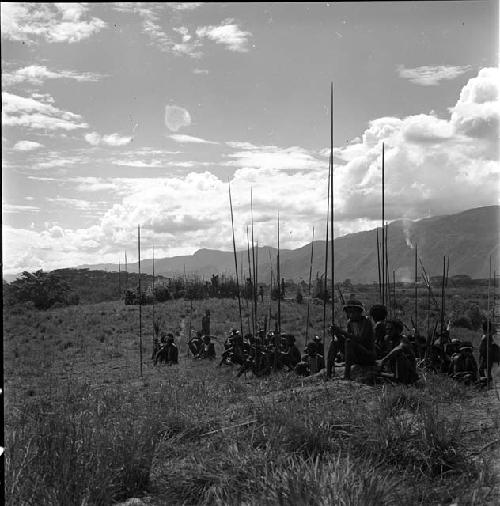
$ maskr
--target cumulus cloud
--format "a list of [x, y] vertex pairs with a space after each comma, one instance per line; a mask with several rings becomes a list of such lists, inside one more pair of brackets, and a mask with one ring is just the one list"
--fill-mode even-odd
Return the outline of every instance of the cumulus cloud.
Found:
[[451, 80], [456, 78], [472, 69], [471, 65], [459, 66], [444, 65], [428, 66], [422, 66], [408, 69], [403, 66], [405, 65], [398, 65], [397, 70], [400, 77], [409, 80], [415, 84], [426, 86], [436, 86], [443, 80]]
[[[386, 214], [388, 220], [403, 218], [415, 219], [431, 215], [447, 214], [498, 202], [498, 184], [499, 180], [497, 126], [493, 120], [498, 104], [499, 69], [484, 69], [466, 84], [447, 117], [438, 117], [434, 114], [421, 114], [402, 118], [384, 117], [373, 120], [359, 138], [348, 146], [336, 149], [334, 190], [336, 219], [335, 236], [378, 226], [380, 218], [381, 165], [382, 142], [385, 146]], [[127, 223], [141, 223], [144, 227], [145, 244], [149, 236], [165, 245], [163, 255], [188, 254], [199, 248], [231, 249], [231, 231], [226, 182], [207, 171], [146, 178], [113, 178], [75, 177], [68, 181], [76, 192], [105, 192], [115, 199], [93, 227], [79, 230], [57, 229], [50, 225], [40, 232], [12, 229], [5, 263], [6, 269], [36, 267], [42, 262], [55, 267], [116, 259], [117, 254], [125, 245], [135, 243], [136, 228]], [[224, 161], [232, 162], [235, 170], [231, 178], [237, 248], [246, 247], [246, 227], [250, 222], [250, 188], [253, 188], [256, 235], [260, 244], [276, 244], [276, 216], [279, 208], [282, 229], [281, 243], [284, 248], [296, 248], [310, 241], [312, 225], [316, 228], [317, 237], [323, 237], [327, 205], [326, 187], [328, 163], [322, 153], [312, 152], [299, 147], [258, 146], [244, 141], [235, 141], [224, 144], [230, 151]], [[68, 249], [62, 253], [57, 249], [65, 244]], [[295, 167], [301, 170], [284, 170]]]
[[79, 3], [12, 3], [2, 2], [1, 7], [1, 36], [11, 40], [23, 41], [30, 44], [42, 39], [50, 43], [74, 43], [88, 38], [107, 26], [100, 18], [88, 16], [89, 6]]
[[196, 33], [200, 38], [207, 38], [215, 42], [215, 43], [225, 45], [229, 50], [237, 52], [246, 52], [249, 50], [248, 45], [248, 39], [253, 33], [241, 30], [237, 24], [235, 24], [233, 19], [227, 19], [219, 25], [204, 26], [197, 28]]
[[40, 143], [35, 141], [31, 141], [23, 140], [24, 141], [19, 141], [12, 147], [16, 151], [33, 151], [39, 149], [44, 145]]
[[51, 79], [70, 79], [82, 82], [83, 81], [90, 81], [94, 82], [99, 80], [102, 76], [92, 73], [87, 72], [81, 73], [66, 70], [58, 71], [49, 70], [46, 66], [30, 65], [19, 69], [13, 72], [8, 72], [2, 73], [2, 82], [4, 86], [8, 86], [25, 82], [34, 85], [40, 85], [45, 81]]
[[90, 132], [84, 136], [85, 140], [90, 144], [94, 146], [104, 145], [114, 147], [118, 147], [127, 145], [132, 142], [133, 138], [129, 136], [122, 136], [117, 133], [102, 135], [96, 132]]
[[62, 111], [50, 103], [44, 102], [30, 98], [20, 96], [6, 92], [2, 92], [2, 124], [5, 126], [21, 126], [34, 129], [59, 130], [68, 130], [66, 131], [89, 127], [82, 120], [80, 115], [69, 112]]
[[181, 107], [173, 105], [167, 105], [165, 108], [165, 124], [170, 131], [177, 132], [181, 128], [189, 126], [191, 123], [191, 117], [188, 111]]

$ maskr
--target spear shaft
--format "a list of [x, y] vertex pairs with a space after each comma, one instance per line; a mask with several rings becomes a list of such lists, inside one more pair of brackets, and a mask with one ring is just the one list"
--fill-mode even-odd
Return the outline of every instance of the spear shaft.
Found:
[[140, 375], [142, 379], [142, 368], [143, 370], [142, 361], [142, 304], [141, 281], [141, 268], [140, 261], [141, 263], [140, 254], [140, 225], [138, 225], [138, 276], [139, 298], [139, 337], [140, 359]]
[[334, 132], [333, 109], [333, 83], [332, 81], [331, 86], [330, 123], [330, 198], [330, 213], [331, 217], [330, 224], [331, 246], [331, 277], [332, 275], [331, 284], [331, 301], [332, 323], [334, 319], [334, 299], [335, 301], [334, 292], [334, 275], [335, 271], [334, 262], [334, 201], [333, 166], [333, 138]]
[[313, 266], [314, 246], [314, 226], [313, 229], [313, 236], [311, 246], [311, 250], [310, 267], [309, 271], [308, 294], [308, 302], [307, 311], [306, 328], [306, 332], [305, 341], [307, 345], [308, 340], [308, 336], [310, 320], [310, 308], [311, 288], [312, 270]]
[[278, 331], [281, 336], [281, 283], [280, 260], [280, 230], [279, 209], [278, 211], [278, 222], [277, 231], [278, 235], [277, 240], [277, 283], [279, 296], [278, 297]]
[[328, 286], [327, 282], [328, 266], [328, 257], [329, 235], [329, 222], [330, 200], [330, 182], [331, 172], [330, 161], [329, 164], [328, 178], [327, 197], [327, 211], [326, 230], [325, 253], [325, 265], [324, 272], [323, 291], [324, 289], [323, 297], [323, 339], [326, 340], [326, 311], [328, 296]]
[[234, 219], [232, 201], [230, 186], [229, 184], [229, 196], [231, 216], [232, 235], [233, 249], [234, 258], [235, 264], [235, 268], [237, 288], [238, 304], [239, 311], [240, 325], [241, 336], [243, 336], [243, 332], [242, 311], [241, 303], [240, 288], [238, 274], [238, 268], [236, 248], [235, 242], [234, 225]]
[[386, 304], [385, 283], [386, 283], [385, 274], [386, 270], [385, 265], [385, 243], [385, 212], [385, 162], [384, 143], [382, 143], [382, 304], [385, 305]]

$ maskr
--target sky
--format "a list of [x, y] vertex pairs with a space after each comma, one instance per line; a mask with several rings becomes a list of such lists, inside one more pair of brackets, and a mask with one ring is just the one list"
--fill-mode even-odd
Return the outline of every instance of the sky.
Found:
[[335, 237], [377, 227], [380, 221], [382, 143], [385, 147], [386, 219], [419, 219], [499, 203], [499, 2], [479, 0], [464, 2], [205, 3], [1, 3], [2, 107], [2, 198], [3, 272], [8, 274], [122, 260], [136, 261], [137, 224], [142, 227], [142, 258], [151, 258], [153, 245], [156, 258], [194, 253], [201, 248], [232, 250], [232, 239], [228, 190], [231, 186], [237, 249], [246, 248], [252, 193], [255, 236], [260, 245], [277, 246], [277, 212], [280, 216], [280, 247], [297, 248], [311, 242], [313, 226], [318, 240], [325, 236], [330, 135], [330, 82], [334, 89], [334, 177]]

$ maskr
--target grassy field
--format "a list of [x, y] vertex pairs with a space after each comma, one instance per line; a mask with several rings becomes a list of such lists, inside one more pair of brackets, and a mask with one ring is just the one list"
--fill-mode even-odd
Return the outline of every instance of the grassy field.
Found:
[[[191, 314], [189, 302], [173, 301], [154, 307], [166, 330], [174, 333], [181, 352], [178, 367], [151, 366], [152, 306], [143, 307], [143, 377], [139, 375], [138, 307], [114, 302], [59, 308], [44, 312], [18, 307], [4, 314], [4, 346], [6, 433], [6, 492], [8, 504], [67, 505], [111, 504], [138, 496], [147, 504], [344, 505], [427, 504], [494, 504], [498, 497], [494, 484], [498, 455], [494, 441], [499, 439], [500, 408], [493, 393], [460, 386], [445, 377], [423, 374], [419, 385], [408, 388], [386, 385], [373, 387], [341, 381], [305, 380], [283, 372], [261, 380], [250, 375], [237, 379], [232, 367], [217, 368], [216, 363], [193, 361], [187, 355], [186, 336], [189, 325], [198, 330], [206, 308], [212, 312], [212, 333], [218, 336], [217, 351], [220, 356], [224, 334], [233, 326], [239, 327], [237, 300], [194, 301]], [[282, 304], [283, 330], [294, 332], [302, 349], [307, 307], [287, 300]], [[323, 306], [312, 305], [310, 336], [323, 332]], [[480, 335], [460, 328], [460, 335], [477, 341]], [[375, 294], [358, 294], [368, 304]], [[412, 314], [408, 300], [406, 314]]]

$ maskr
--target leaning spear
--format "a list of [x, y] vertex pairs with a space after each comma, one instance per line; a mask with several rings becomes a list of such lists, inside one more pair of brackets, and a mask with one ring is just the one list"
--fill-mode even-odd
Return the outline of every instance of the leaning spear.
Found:
[[313, 231], [311, 247], [311, 251], [310, 268], [309, 272], [308, 293], [307, 318], [306, 321], [306, 329], [305, 344], [307, 344], [308, 340], [308, 336], [310, 320], [310, 308], [311, 288], [312, 270], [313, 266], [314, 246], [314, 228], [313, 226]]
[[230, 184], [229, 185], [229, 195], [231, 215], [232, 237], [233, 245], [233, 249], [235, 265], [236, 278], [237, 286], [238, 304], [239, 310], [240, 326], [241, 336], [243, 336], [242, 310], [241, 303], [240, 288], [239, 284], [238, 271], [237, 256], [235, 242], [234, 225], [234, 221], [232, 201], [231, 195]]

